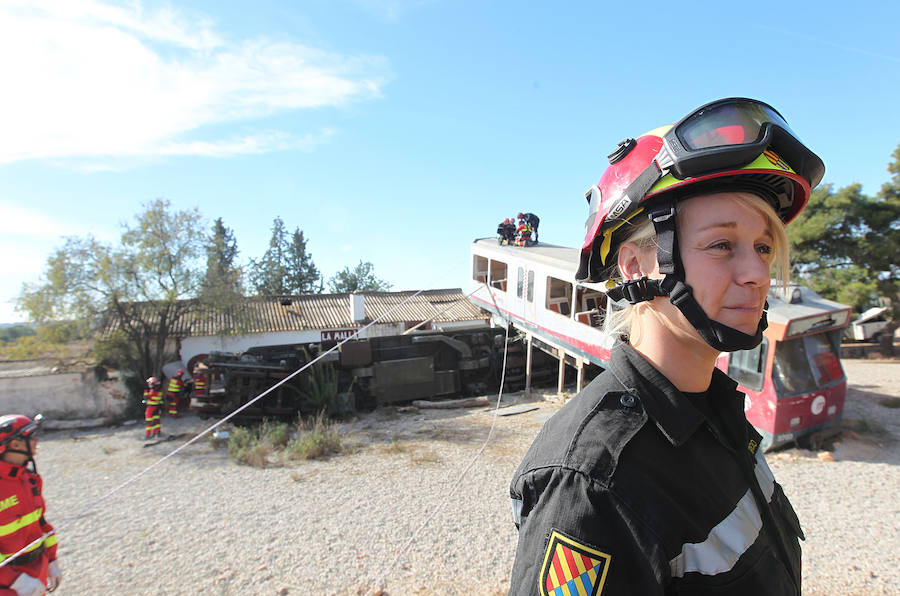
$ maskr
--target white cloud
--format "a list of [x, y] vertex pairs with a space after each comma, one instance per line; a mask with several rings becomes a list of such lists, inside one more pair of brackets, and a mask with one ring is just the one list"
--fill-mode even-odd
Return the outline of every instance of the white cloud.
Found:
[[246, 121], [295, 110], [339, 105], [379, 96], [388, 72], [386, 60], [377, 56], [346, 56], [313, 48], [291, 41], [274, 41], [264, 38], [229, 41], [218, 34], [208, 20], [187, 16], [172, 9], [146, 9], [139, 2], [121, 8], [90, 0], [10, 1], [0, 4], [0, 53], [6, 57], [0, 64], [0, 75], [5, 91], [0, 97], [0, 163], [39, 158], [133, 157], [179, 154], [222, 156], [294, 148], [310, 148], [330, 134], [300, 135], [280, 131], [251, 133], [242, 138], [208, 138], [208, 133], [200, 134], [202, 127]]
[[0, 201], [0, 238], [7, 239], [12, 236], [31, 236], [35, 237], [44, 236], [56, 237], [68, 233], [65, 221], [54, 219], [45, 214], [33, 209], [6, 201]]

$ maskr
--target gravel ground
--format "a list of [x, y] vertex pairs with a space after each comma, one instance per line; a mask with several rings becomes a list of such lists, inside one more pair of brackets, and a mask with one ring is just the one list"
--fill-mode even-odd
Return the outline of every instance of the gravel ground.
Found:
[[[310, 461], [259, 469], [234, 464], [205, 437], [162, 463], [60, 530], [60, 560], [65, 576], [57, 595], [155, 594], [359, 594], [381, 587], [388, 594], [506, 594], [517, 537], [508, 506], [508, 481], [544, 419], [560, 407], [555, 401], [536, 402], [536, 411], [498, 418], [491, 440], [478, 460], [466, 471], [488, 435], [493, 413], [487, 409], [398, 411], [388, 407], [341, 427], [351, 452], [323, 461]], [[807, 536], [804, 546], [804, 593], [816, 595], [900, 594], [900, 410], [879, 404], [888, 396], [899, 397], [900, 362], [844, 360], [850, 386], [844, 419], [855, 424], [828, 453], [793, 449], [769, 454], [770, 465], [797, 509]], [[38, 458], [49, 506], [48, 518], [58, 526], [177, 447], [208, 424], [192, 415], [175, 421], [163, 418], [163, 432], [178, 439], [145, 447], [140, 426], [44, 433]]]

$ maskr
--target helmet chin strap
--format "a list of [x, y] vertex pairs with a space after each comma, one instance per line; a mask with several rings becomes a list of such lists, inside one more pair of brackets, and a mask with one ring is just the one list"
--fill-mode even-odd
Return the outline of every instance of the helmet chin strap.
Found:
[[658, 247], [657, 252], [660, 273], [664, 275], [663, 279], [651, 279], [644, 277], [637, 280], [630, 280], [609, 290], [608, 296], [616, 301], [624, 298], [632, 304], [653, 299], [658, 296], [667, 296], [672, 304], [676, 306], [707, 344], [720, 351], [731, 352], [753, 348], [761, 344], [763, 332], [767, 327], [767, 319], [765, 309], [754, 334], [750, 335], [710, 319], [693, 296], [692, 288], [684, 282], [684, 269], [680, 259], [675, 226], [675, 202], [655, 206], [650, 209], [648, 214], [656, 230]]
[[34, 459], [34, 454], [31, 448], [30, 442], [27, 440], [25, 440], [26, 450], [11, 449], [13, 448], [7, 446], [6, 453], [12, 453], [23, 454], [27, 456], [27, 460], [22, 465], [27, 467], [29, 463], [31, 464], [32, 472], [37, 474], [37, 468], [36, 463]]

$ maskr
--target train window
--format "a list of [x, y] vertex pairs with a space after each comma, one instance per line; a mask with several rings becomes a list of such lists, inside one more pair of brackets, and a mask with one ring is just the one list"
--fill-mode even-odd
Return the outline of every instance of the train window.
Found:
[[516, 294], [518, 298], [523, 298], [523, 291], [525, 272], [523, 267], [518, 267], [517, 271], [517, 275]]
[[780, 342], [776, 345], [773, 377], [776, 393], [780, 398], [815, 391], [822, 385], [830, 383], [843, 377], [843, 372], [839, 360], [837, 343], [840, 335], [829, 333], [821, 333]]
[[602, 329], [605, 316], [606, 304], [606, 296], [604, 293], [581, 286], [576, 286], [575, 311], [575, 319], [583, 324]]
[[758, 391], [763, 389], [764, 370], [768, 343], [764, 337], [762, 343], [755, 348], [731, 353], [728, 366], [728, 375], [746, 388]]
[[547, 296], [545, 306], [547, 309], [565, 316], [570, 316], [571, 312], [572, 296], [572, 285], [571, 283], [548, 276], [547, 281]]
[[528, 302], [534, 302], [534, 286], [535, 276], [533, 270], [528, 270], [527, 277], [526, 298]]
[[506, 263], [504, 262], [494, 260], [490, 260], [490, 285], [495, 288], [506, 291], [507, 285], [507, 272], [508, 268]]
[[473, 264], [473, 280], [486, 284], [488, 276], [488, 259], [482, 256], [474, 255]]

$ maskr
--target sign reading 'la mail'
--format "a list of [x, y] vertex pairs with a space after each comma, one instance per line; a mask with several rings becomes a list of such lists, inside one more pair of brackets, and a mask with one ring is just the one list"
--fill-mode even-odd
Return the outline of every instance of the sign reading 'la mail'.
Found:
[[321, 331], [321, 341], [340, 341], [350, 337], [358, 330], [354, 329], [340, 329], [336, 330], [325, 330]]

